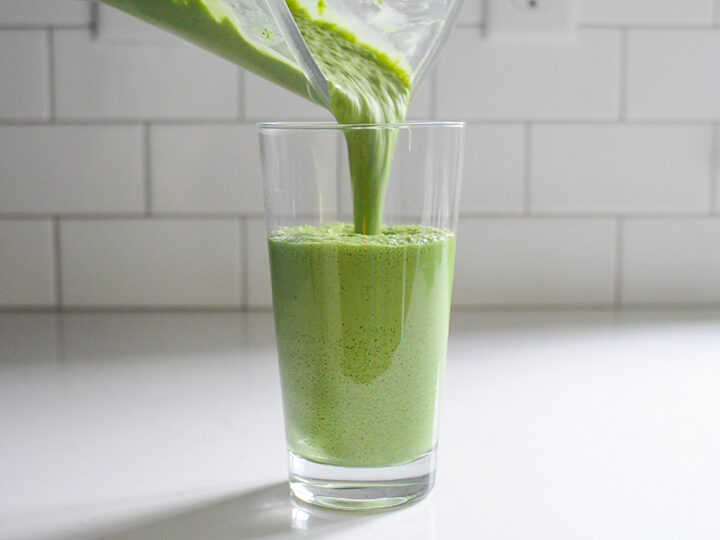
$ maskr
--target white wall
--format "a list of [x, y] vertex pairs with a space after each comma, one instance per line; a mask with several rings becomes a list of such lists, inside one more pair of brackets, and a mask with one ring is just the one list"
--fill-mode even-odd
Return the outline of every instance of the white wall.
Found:
[[[575, 45], [487, 40], [483, 36], [480, 0], [468, 0], [434, 75], [413, 104], [412, 118], [468, 120], [468, 145], [456, 278], [456, 306], [556, 306], [720, 305], [720, 192], [717, 175], [720, 114], [720, 11], [711, 0], [580, 0], [580, 27]], [[79, 0], [0, 0], [0, 307], [267, 307], [270, 301], [256, 137], [253, 125], [256, 120], [326, 119], [329, 114], [194, 47], [112, 16], [99, 38], [92, 37], [89, 5]], [[116, 39], [126, 31], [138, 39]]]

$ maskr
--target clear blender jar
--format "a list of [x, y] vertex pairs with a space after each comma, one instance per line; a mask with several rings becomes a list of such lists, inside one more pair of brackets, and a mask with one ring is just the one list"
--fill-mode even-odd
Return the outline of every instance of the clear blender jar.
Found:
[[[106, 4], [116, 7], [192, 42], [299, 95], [329, 108], [328, 82], [307, 47], [284, 0], [101, 0]], [[362, 42], [398, 61], [411, 74], [413, 94], [416, 94], [447, 36], [463, 0], [302, 0], [297, 1], [316, 20], [330, 22], [352, 33]]]

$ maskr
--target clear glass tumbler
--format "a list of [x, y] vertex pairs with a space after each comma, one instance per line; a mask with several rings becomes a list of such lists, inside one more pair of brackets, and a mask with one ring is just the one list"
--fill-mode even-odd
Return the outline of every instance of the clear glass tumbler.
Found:
[[[332, 508], [367, 509], [397, 506], [428, 494], [434, 483], [439, 398], [447, 347], [464, 134], [464, 123], [427, 122], [386, 125], [341, 125], [330, 123], [259, 123], [276, 333], [289, 459], [290, 488], [296, 497], [306, 502]], [[394, 143], [394, 156], [387, 163], [388, 181], [369, 190], [362, 177], [358, 186], [351, 182], [347, 141], [361, 139]], [[371, 206], [380, 224], [372, 235], [358, 234], [363, 208]], [[369, 163], [368, 168], [377, 171], [383, 168]]]

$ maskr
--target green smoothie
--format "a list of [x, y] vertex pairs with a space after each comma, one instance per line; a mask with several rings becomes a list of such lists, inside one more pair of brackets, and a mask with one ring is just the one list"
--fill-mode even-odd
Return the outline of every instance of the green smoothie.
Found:
[[[284, 228], [269, 238], [274, 305], [289, 450], [310, 461], [347, 466], [387, 466], [411, 462], [431, 450], [435, 444], [438, 395], [446, 351], [455, 239], [451, 232], [425, 227], [382, 227], [383, 204], [397, 133], [394, 129], [350, 129], [345, 132], [353, 191], [354, 223]], [[331, 24], [314, 20], [293, 0], [287, 2], [308, 47], [330, 83], [331, 109], [339, 123], [368, 124], [398, 123], [404, 120], [410, 96], [410, 76], [396, 61], [361, 43], [351, 34]]]
[[272, 235], [269, 240], [274, 303], [289, 450], [312, 461], [349, 466], [384, 466], [409, 462], [431, 450], [435, 443], [438, 396], [446, 352], [455, 244], [453, 233], [428, 227], [388, 227], [379, 235], [367, 236], [356, 234], [348, 224], [286, 228]]

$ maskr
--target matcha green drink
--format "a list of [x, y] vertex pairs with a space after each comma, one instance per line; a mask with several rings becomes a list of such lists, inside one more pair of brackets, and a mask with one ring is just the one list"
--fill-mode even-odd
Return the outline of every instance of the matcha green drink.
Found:
[[288, 442], [291, 451], [312, 461], [349, 466], [385, 466], [409, 462], [431, 450], [435, 442], [436, 405], [446, 350], [455, 243], [453, 234], [428, 227], [387, 227], [382, 234], [370, 236], [356, 235], [350, 225], [288, 227], [270, 236], [270, 249], [274, 303]]

